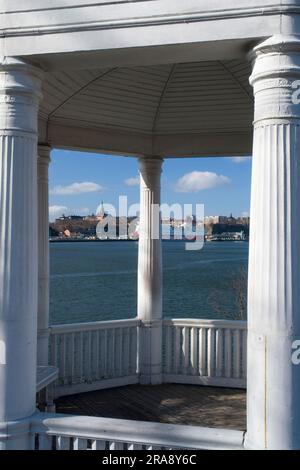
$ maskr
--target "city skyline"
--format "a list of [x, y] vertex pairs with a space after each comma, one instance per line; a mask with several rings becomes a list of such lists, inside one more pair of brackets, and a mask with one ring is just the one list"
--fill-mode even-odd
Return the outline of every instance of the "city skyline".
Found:
[[[88, 153], [59, 150], [52, 151], [49, 179], [50, 196], [49, 209], [49, 216], [50, 222], [63, 215], [87, 215], [95, 213], [102, 200], [105, 206], [111, 204], [118, 209], [118, 199], [121, 194], [127, 196], [129, 205], [139, 204], [139, 190], [138, 163], [135, 158], [127, 157], [118, 157]], [[204, 204], [205, 216], [232, 214], [237, 217], [249, 215], [250, 186], [251, 174], [251, 157], [226, 157], [202, 158], [169, 159], [164, 162], [164, 169], [162, 177], [162, 203], [171, 205], [175, 203], [184, 204]]]

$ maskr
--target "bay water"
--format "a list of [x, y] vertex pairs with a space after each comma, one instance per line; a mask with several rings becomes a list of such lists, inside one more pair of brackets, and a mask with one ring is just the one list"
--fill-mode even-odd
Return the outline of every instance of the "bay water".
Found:
[[[94, 242], [58, 242], [50, 244], [50, 324], [57, 324], [135, 318], [137, 309], [137, 267], [138, 243], [126, 241]], [[201, 251], [186, 251], [184, 241], [163, 241], [163, 267], [164, 271], [163, 302], [163, 318], [196, 318], [219, 319], [226, 318], [241, 319], [239, 297], [246, 295], [246, 274], [248, 259], [248, 242], [207, 242]]]

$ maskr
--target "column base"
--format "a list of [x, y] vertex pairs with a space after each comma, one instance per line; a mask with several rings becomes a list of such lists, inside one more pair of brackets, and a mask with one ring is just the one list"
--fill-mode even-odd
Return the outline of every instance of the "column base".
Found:
[[34, 436], [31, 432], [31, 425], [32, 419], [34, 415], [33, 415], [25, 419], [7, 422], [0, 422], [0, 450], [34, 450]]
[[143, 322], [139, 329], [139, 339], [138, 358], [140, 378], [139, 382], [143, 385], [157, 385], [162, 383], [162, 320], [157, 320], [155, 321], [149, 321]]
[[257, 450], [259, 451], [268, 450], [263, 447], [264, 446], [259, 446], [255, 445], [253, 441], [250, 440], [252, 439], [248, 439], [248, 436], [246, 432], [245, 436], [244, 441], [244, 449], [246, 450], [253, 451]]
[[140, 374], [139, 383], [142, 385], [159, 385], [163, 383], [163, 375], [161, 372], [157, 373], [150, 372], [152, 373], [142, 373]]

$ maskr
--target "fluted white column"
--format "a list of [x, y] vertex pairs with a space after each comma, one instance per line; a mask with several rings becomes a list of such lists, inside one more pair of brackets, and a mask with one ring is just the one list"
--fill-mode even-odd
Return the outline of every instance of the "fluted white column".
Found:
[[138, 361], [141, 384], [156, 384], [161, 383], [162, 377], [162, 260], [161, 237], [160, 200], [160, 185], [162, 166], [162, 160], [158, 158], [140, 158], [140, 222], [139, 245], [138, 268], [138, 316], [142, 323], [142, 327], [140, 328]]
[[0, 59], [0, 449], [30, 448], [31, 443], [28, 418], [35, 412], [36, 379], [37, 310], [37, 121], [41, 84], [41, 74], [39, 70], [17, 59], [4, 58]]
[[250, 81], [254, 88], [255, 108], [253, 160], [251, 203], [251, 224], [249, 266], [248, 307], [248, 375], [247, 394], [248, 398], [246, 447], [257, 449], [300, 449], [300, 365], [293, 364], [292, 359], [294, 341], [300, 339], [300, 140], [300, 104], [293, 104], [294, 81], [300, 79], [300, 38], [279, 36], [271, 38], [255, 48], [253, 73]]
[[48, 362], [49, 334], [49, 186], [49, 168], [51, 147], [44, 145], [39, 145], [38, 148], [38, 332], [37, 359], [38, 365], [47, 366]]

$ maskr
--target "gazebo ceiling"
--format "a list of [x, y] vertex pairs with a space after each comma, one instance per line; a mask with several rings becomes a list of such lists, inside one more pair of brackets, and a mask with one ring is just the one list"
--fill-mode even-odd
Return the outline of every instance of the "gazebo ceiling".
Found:
[[[176, 154], [176, 148], [172, 153], [172, 145], [165, 145], [164, 140], [170, 142], [173, 137], [178, 143], [181, 136], [180, 153], [185, 154], [185, 141], [187, 154], [195, 154], [202, 138], [207, 141], [207, 136], [214, 136], [218, 133], [229, 142], [237, 136], [245, 136], [245, 149], [239, 146], [236, 151], [225, 143], [223, 147], [207, 153], [225, 153], [228, 146], [228, 153], [247, 153], [248, 144], [253, 116], [253, 104], [252, 91], [248, 82], [250, 73], [250, 64], [239, 60], [206, 62], [170, 64], [153, 66], [110, 68], [50, 73], [46, 74], [43, 93], [44, 97], [40, 110], [40, 118], [55, 145], [67, 146], [68, 142], [63, 141], [62, 133], [56, 143], [55, 129], [61, 127], [65, 129], [81, 130], [84, 137], [84, 129], [98, 134], [115, 135], [116, 141], [120, 142], [119, 135], [135, 137], [139, 142], [145, 140], [140, 151], [147, 152], [147, 147], [155, 141], [160, 149], [155, 153]], [[134, 146], [122, 143], [114, 145], [113, 141], [108, 151], [135, 153]], [[188, 135], [194, 141], [193, 150], [189, 150]], [[96, 145], [82, 142], [82, 148], [92, 148]], [[90, 141], [90, 136], [86, 132], [86, 138]]]

